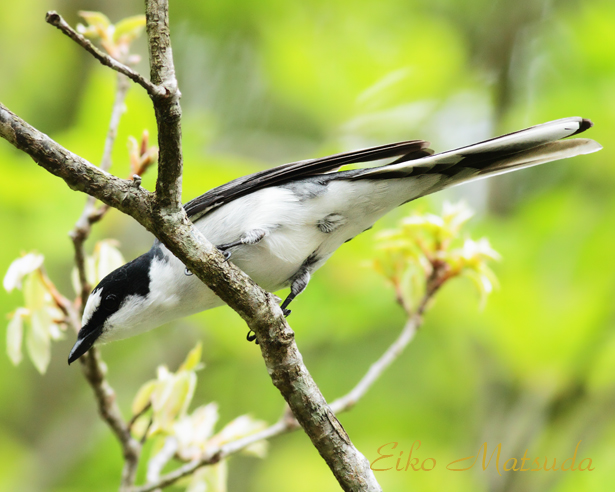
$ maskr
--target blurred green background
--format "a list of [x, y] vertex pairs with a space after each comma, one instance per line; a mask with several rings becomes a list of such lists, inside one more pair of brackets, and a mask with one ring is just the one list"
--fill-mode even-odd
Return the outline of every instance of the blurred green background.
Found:
[[[355, 409], [340, 418], [355, 444], [372, 461], [381, 445], [394, 441], [406, 452], [415, 440], [422, 440], [418, 457], [437, 459], [433, 472], [379, 472], [376, 476], [386, 491], [603, 491], [615, 484], [615, 301], [615, 193], [615, 152], [610, 144], [615, 126], [615, 4], [610, 0], [427, 0], [181, 1], [171, 1], [171, 32], [184, 113], [185, 201], [237, 176], [282, 163], [402, 139], [427, 138], [437, 152], [552, 119], [575, 115], [591, 118], [596, 126], [587, 135], [605, 145], [604, 151], [456, 188], [405, 206], [376, 225], [378, 232], [414, 209], [439, 211], [442, 200], [465, 199], [479, 214], [470, 224], [474, 237], [487, 236], [504, 261], [494, 266], [501, 284], [482, 312], [470, 281], [453, 282], [442, 291], [414, 342]], [[74, 336], [54, 345], [49, 373], [41, 377], [26, 359], [17, 369], [0, 353], [0, 490], [39, 491], [116, 490], [121, 470], [120, 448], [96, 414], [93, 397], [78, 368], [65, 365]], [[143, 12], [140, 1], [20, 0], [0, 6], [0, 101], [63, 145], [95, 163], [100, 160], [114, 89], [114, 75], [43, 20], [46, 10], [56, 9], [74, 26], [78, 10], [103, 10], [113, 21]], [[313, 279], [308, 290], [295, 303], [290, 321], [309, 369], [329, 401], [346, 392], [397, 335], [405, 319], [384, 279], [360, 264], [374, 256], [373, 230], [344, 246]], [[197, 340], [203, 340], [205, 368], [200, 374], [195, 404], [219, 401], [223, 424], [244, 412], [273, 423], [281, 413], [283, 400], [271, 383], [257, 347], [245, 342], [246, 326], [229, 308], [220, 308], [103, 349], [111, 383], [126, 414], [136, 389], [163, 363], [174, 369]], [[6, 143], [0, 141], [1, 272], [24, 250], [44, 253], [49, 274], [65, 294], [73, 295], [69, 278], [73, 251], [68, 236], [85, 200]], [[299, 432], [272, 440], [268, 459], [233, 457], [230, 462], [229, 491], [290, 491], [339, 490], [337, 483], [305, 435]], [[493, 469], [447, 472], [446, 463], [475, 453], [482, 443], [502, 444], [503, 458], [527, 456], [566, 460], [580, 440], [579, 458], [593, 458], [594, 472], [497, 472]], [[114, 155], [114, 174], [128, 174], [126, 138], [155, 128], [150, 101], [142, 90], [132, 87]], [[128, 217], [114, 211], [95, 230], [94, 239], [117, 237], [128, 260], [149, 249], [152, 238]], [[0, 313], [9, 313], [22, 303], [20, 292], [0, 296]], [[133, 50], [146, 55], [143, 38]], [[143, 182], [152, 190], [154, 171]], [[148, 74], [145, 61], [138, 68]]]

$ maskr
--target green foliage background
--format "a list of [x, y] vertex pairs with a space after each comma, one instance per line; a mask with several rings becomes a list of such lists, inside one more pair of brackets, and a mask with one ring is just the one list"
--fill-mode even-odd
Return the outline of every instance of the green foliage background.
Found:
[[[406, 452], [416, 439], [422, 443], [417, 457], [437, 459], [433, 472], [378, 472], [384, 490], [539, 491], [607, 490], [615, 481], [615, 428], [612, 412], [615, 395], [615, 253], [615, 171], [612, 141], [615, 128], [615, 4], [610, 0], [465, 0], [306, 0], [302, 2], [237, 0], [171, 1], [171, 30], [184, 111], [185, 200], [238, 176], [284, 162], [401, 139], [425, 138], [439, 151], [541, 122], [573, 115], [591, 118], [596, 125], [588, 135], [606, 146], [602, 152], [457, 188], [403, 207], [376, 226], [377, 231], [412, 210], [438, 209], [442, 200], [464, 198], [480, 213], [472, 234], [488, 236], [504, 260], [494, 268], [502, 284], [482, 312], [470, 282], [453, 282], [441, 292], [416, 340], [358, 406], [340, 419], [356, 445], [372, 461], [381, 445], [394, 441]], [[42, 378], [27, 361], [16, 368], [0, 355], [0, 490], [112, 491], [118, 485], [121, 461], [118, 445], [96, 415], [93, 398], [77, 367], [66, 367], [66, 357], [74, 339], [55, 344], [48, 374]], [[96, 163], [100, 158], [113, 95], [114, 75], [44, 21], [44, 12], [56, 8], [74, 26], [78, 10], [103, 10], [113, 21], [142, 12], [142, 1], [20, 0], [0, 6], [0, 99], [11, 109], [73, 151]], [[343, 247], [313, 279], [307, 292], [295, 301], [291, 321], [306, 363], [328, 400], [347, 392], [397, 334], [405, 320], [384, 280], [360, 264], [374, 255], [372, 230]], [[195, 402], [219, 401], [223, 423], [246, 411], [273, 423], [282, 411], [282, 399], [270, 382], [256, 346], [245, 342], [246, 327], [229, 308], [220, 308], [103, 349], [111, 381], [126, 412], [136, 389], [164, 362], [174, 369], [197, 340], [203, 340], [206, 369], [201, 372]], [[67, 236], [85, 200], [6, 143], [0, 143], [0, 265], [3, 272], [22, 250], [44, 252], [49, 273], [65, 294], [72, 294], [69, 278], [73, 251]], [[336, 482], [303, 433], [275, 438], [266, 461], [240, 457], [230, 460], [230, 491], [291, 491], [338, 490]], [[594, 472], [495, 472], [494, 468], [455, 472], [445, 470], [450, 461], [475, 454], [481, 444], [502, 445], [504, 459], [523, 456], [567, 459], [581, 439], [579, 458], [593, 458]], [[150, 103], [142, 89], [132, 88], [114, 156], [113, 172], [121, 177], [128, 173], [126, 137], [156, 130]], [[118, 237], [127, 260], [147, 250], [152, 239], [129, 219], [114, 210], [96, 230], [95, 237]], [[8, 313], [21, 303], [19, 292], [0, 296], [0, 312]], [[154, 172], [143, 181], [151, 190]], [[146, 54], [143, 39], [135, 49]]]

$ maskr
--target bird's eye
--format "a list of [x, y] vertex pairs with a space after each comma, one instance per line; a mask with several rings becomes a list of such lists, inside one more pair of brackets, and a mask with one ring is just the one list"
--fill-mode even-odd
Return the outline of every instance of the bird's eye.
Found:
[[110, 294], [104, 298], [103, 306], [105, 310], [112, 311], [117, 309], [119, 304], [119, 300], [117, 296], [113, 294]]

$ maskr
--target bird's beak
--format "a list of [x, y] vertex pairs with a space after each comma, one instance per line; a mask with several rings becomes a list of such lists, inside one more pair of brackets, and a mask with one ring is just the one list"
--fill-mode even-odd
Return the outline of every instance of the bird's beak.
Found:
[[87, 327], [83, 327], [79, 332], [77, 340], [70, 352], [68, 359], [68, 365], [75, 361], [87, 352], [92, 346], [102, 332], [102, 327], [92, 330], [86, 330]]

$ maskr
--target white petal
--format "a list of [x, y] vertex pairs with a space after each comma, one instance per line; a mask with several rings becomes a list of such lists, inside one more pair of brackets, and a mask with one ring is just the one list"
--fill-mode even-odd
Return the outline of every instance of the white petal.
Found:
[[32, 272], [24, 277], [23, 295], [24, 293], [25, 306], [31, 313], [43, 309], [46, 303], [46, 299], [48, 292], [47, 286], [43, 282], [41, 275], [36, 272]]
[[194, 440], [197, 442], [204, 442], [211, 437], [212, 434], [219, 417], [218, 410], [218, 406], [214, 401], [205, 406], [202, 406], [198, 408], [192, 413], [191, 418], [193, 422], [194, 436]]
[[76, 295], [81, 295], [81, 290], [79, 278], [79, 275], [77, 267], [73, 267], [72, 271], [71, 272], [71, 284], [73, 288]]
[[213, 439], [222, 444], [251, 435], [266, 428], [266, 424], [264, 421], [256, 420], [252, 417], [248, 415], [245, 415], [238, 417], [225, 426]]
[[117, 241], [109, 240], [104, 240], [97, 243], [95, 250], [95, 258], [97, 267], [96, 270], [96, 283], [97, 283], [113, 271], [123, 265], [125, 261], [121, 253], [117, 248]]
[[471, 218], [474, 214], [473, 210], [469, 207], [465, 201], [461, 201], [455, 204], [445, 201], [443, 205], [443, 210], [442, 215], [446, 222], [450, 224], [454, 231], [458, 231], [461, 226]]
[[44, 256], [39, 254], [30, 253], [14, 261], [9, 267], [2, 284], [7, 292], [11, 292], [15, 288], [21, 289], [23, 277], [32, 272], [41, 266], [44, 260]]
[[60, 340], [64, 338], [64, 335], [63, 330], [61, 326], [55, 323], [51, 323], [49, 326], [49, 334], [51, 339], [54, 340]]
[[22, 359], [22, 351], [21, 349], [23, 337], [23, 321], [26, 316], [28, 316], [28, 311], [24, 308], [18, 308], [13, 314], [13, 316], [8, 326], [7, 333], [7, 354], [14, 365], [18, 365]]
[[44, 374], [49, 363], [50, 359], [50, 347], [49, 326], [51, 323], [51, 318], [45, 310], [38, 310], [31, 313], [31, 326], [26, 335], [26, 343], [30, 357], [34, 365], [41, 374]]

